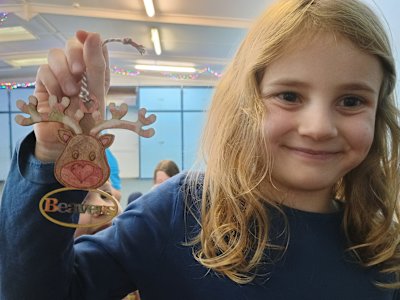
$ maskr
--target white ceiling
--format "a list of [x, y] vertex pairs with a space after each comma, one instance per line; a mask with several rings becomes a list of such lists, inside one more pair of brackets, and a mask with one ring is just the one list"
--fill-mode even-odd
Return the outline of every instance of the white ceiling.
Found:
[[[120, 75], [114, 72], [112, 78], [112, 85], [181, 84], [200, 85], [212, 85], [234, 54], [248, 27], [272, 0], [154, 0], [156, 16], [152, 18], [147, 17], [141, 0], [0, 0], [0, 12], [9, 12], [7, 18], [1, 27], [22, 25], [35, 36], [37, 40], [8, 42], [0, 42], [0, 82], [21, 82], [34, 81], [37, 66], [15, 69], [5, 61], [12, 58], [31, 57], [45, 57], [49, 48], [56, 47], [63, 48], [66, 40], [74, 35], [75, 31], [82, 29], [101, 33], [104, 38], [119, 37], [130, 37], [146, 47], [147, 53], [141, 57], [132, 47], [116, 44], [109, 44], [111, 65], [123, 70], [134, 71], [133, 65], [142, 59], [161, 64], [187, 64], [195, 66], [200, 71], [196, 79], [156, 72], [143, 72], [137, 76]], [[400, 49], [400, 24], [398, 16], [400, 15], [400, 3], [396, 0], [364, 0], [385, 17], [390, 26], [397, 49]], [[154, 52], [150, 37], [150, 30], [153, 26], [159, 28], [163, 53], [158, 57]], [[75, 7], [73, 3], [78, 3], [80, 7]]]

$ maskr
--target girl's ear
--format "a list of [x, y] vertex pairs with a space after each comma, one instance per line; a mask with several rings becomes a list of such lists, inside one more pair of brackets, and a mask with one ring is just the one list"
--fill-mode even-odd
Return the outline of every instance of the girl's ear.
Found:
[[115, 136], [111, 134], [103, 134], [105, 135], [101, 135], [99, 138], [100, 143], [105, 147], [103, 148], [107, 148], [113, 143], [114, 139]]
[[66, 144], [71, 140], [74, 135], [71, 131], [67, 129], [62, 128], [58, 130], [58, 137], [61, 142], [61, 143]]

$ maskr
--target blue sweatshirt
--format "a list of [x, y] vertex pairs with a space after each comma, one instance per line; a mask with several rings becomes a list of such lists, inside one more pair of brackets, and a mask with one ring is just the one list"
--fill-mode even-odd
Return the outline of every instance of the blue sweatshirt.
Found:
[[[314, 300], [379, 300], [400, 299], [398, 291], [378, 288], [373, 284], [374, 280], [390, 280], [373, 268], [364, 268], [357, 264], [345, 250], [346, 244], [344, 235], [341, 229], [342, 212], [323, 214], [306, 212], [284, 207], [288, 220], [290, 235], [289, 245], [283, 256], [271, 250], [266, 250], [265, 261], [258, 269], [260, 275], [252, 283], [240, 285], [219, 274], [205, 268], [194, 259], [191, 248], [183, 243], [199, 231], [199, 226], [185, 204], [190, 204], [191, 199], [184, 199], [185, 174], [179, 174], [129, 205], [125, 212], [115, 219], [111, 227], [91, 236], [83, 236], [74, 241], [73, 236], [74, 230], [52, 223], [40, 214], [38, 204], [41, 198], [50, 191], [60, 187], [53, 175], [53, 164], [44, 164], [34, 158], [35, 136], [31, 133], [16, 149], [8, 178], [4, 187], [0, 213], [0, 300], [111, 299], [121, 299], [132, 290], [139, 289], [143, 300], [212, 299], [261, 299], [284, 300], [295, 299]], [[279, 213], [273, 212], [271, 236], [276, 243], [282, 242], [283, 220]], [[75, 191], [64, 193], [63, 201], [80, 201], [86, 196], [84, 192]], [[73, 217], [65, 213], [59, 217], [66, 222], [71, 222]]]

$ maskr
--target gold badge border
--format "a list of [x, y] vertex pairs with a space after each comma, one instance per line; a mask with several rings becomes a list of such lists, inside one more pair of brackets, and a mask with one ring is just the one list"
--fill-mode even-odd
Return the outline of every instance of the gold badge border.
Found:
[[[99, 189], [80, 189], [69, 187], [63, 187], [65, 188], [60, 188], [52, 191], [48, 193], [42, 197], [39, 203], [39, 209], [41, 213], [45, 218], [51, 222], [64, 227], [73, 228], [87, 228], [92, 227], [101, 226], [105, 224], [111, 220], [117, 215], [118, 211], [118, 201], [111, 195]], [[46, 213], [43, 208], [43, 204], [46, 199], [52, 195], [59, 193], [73, 190], [81, 190], [98, 193], [104, 196], [113, 202], [116, 211], [110, 213], [110, 218], [108, 218], [104, 221], [96, 223], [90, 224], [79, 224], [63, 222], [53, 218]]]

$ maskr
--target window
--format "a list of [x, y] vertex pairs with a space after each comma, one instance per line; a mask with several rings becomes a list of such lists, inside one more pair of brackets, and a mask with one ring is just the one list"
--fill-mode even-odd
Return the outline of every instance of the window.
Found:
[[181, 170], [187, 170], [191, 168], [196, 158], [199, 142], [207, 108], [213, 93], [213, 89], [209, 87], [140, 87], [138, 95], [138, 102], [140, 107], [145, 107], [149, 113], [153, 113], [157, 115], [157, 120], [153, 127], [156, 132], [155, 136], [149, 139], [140, 138], [140, 177], [145, 178], [152, 178], [154, 168], [160, 160], [166, 159], [170, 159], [175, 161]]

